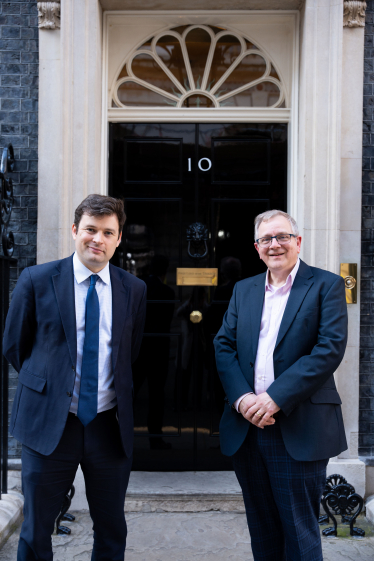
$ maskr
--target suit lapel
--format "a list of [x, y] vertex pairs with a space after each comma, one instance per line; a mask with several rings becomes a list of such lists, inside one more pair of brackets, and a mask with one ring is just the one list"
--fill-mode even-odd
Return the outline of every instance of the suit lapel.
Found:
[[112, 293], [112, 359], [113, 371], [116, 365], [121, 338], [126, 318], [128, 315], [128, 306], [129, 302], [128, 293], [128, 287], [123, 282], [115, 267], [110, 264], [110, 270]]
[[310, 267], [300, 260], [300, 264], [299, 269], [292, 286], [291, 290], [283, 316], [278, 335], [275, 347], [277, 347], [287, 332], [291, 325], [306, 295], [313, 283], [313, 275]]
[[59, 273], [52, 276], [52, 279], [58, 305], [59, 311], [65, 334], [72, 362], [75, 368], [77, 357], [77, 343], [76, 326], [75, 303], [74, 281], [73, 262], [72, 256], [62, 260], [59, 267]]
[[249, 293], [250, 299], [249, 308], [250, 312], [251, 330], [253, 334], [252, 343], [253, 357], [256, 357], [259, 337], [261, 322], [264, 299], [265, 291], [265, 285], [266, 273], [264, 273], [256, 282], [253, 286], [252, 290]]

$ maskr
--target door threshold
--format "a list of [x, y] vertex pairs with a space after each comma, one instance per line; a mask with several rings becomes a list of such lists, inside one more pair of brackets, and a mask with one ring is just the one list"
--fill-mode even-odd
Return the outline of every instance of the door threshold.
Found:
[[[125, 512], [207, 512], [212, 511], [240, 513], [245, 512], [240, 488], [233, 471], [211, 472], [207, 471], [189, 472], [149, 472], [135, 471], [131, 473], [129, 485], [126, 497]], [[75, 480], [75, 493], [70, 510], [75, 511], [88, 510], [83, 475], [79, 467]]]

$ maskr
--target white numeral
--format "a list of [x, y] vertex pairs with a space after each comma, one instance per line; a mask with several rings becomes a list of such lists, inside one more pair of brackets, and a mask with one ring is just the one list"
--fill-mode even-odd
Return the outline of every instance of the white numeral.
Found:
[[[206, 158], [199, 159], [198, 166], [201, 171], [207, 171], [211, 169], [212, 165], [212, 163], [210, 159]], [[208, 162], [208, 167], [204, 168], [202, 166], [202, 162], [204, 161]]]

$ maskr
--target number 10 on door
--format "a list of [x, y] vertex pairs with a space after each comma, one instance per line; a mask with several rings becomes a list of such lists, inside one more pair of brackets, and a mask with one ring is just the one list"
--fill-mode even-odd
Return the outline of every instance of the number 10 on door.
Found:
[[[207, 171], [211, 169], [212, 165], [212, 163], [210, 159], [208, 158], [201, 158], [198, 162], [198, 166], [201, 171]], [[188, 158], [188, 171], [191, 172], [192, 170], [191, 158]], [[205, 163], [203, 168], [203, 162], [207, 162]]]

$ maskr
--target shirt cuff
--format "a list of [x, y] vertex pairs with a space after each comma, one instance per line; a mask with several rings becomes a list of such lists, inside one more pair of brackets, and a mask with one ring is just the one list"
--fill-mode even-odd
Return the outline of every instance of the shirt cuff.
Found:
[[245, 394], [244, 394], [235, 401], [233, 405], [237, 412], [239, 412], [239, 406], [241, 401], [247, 396], [252, 394], [254, 392], [249, 392]]

